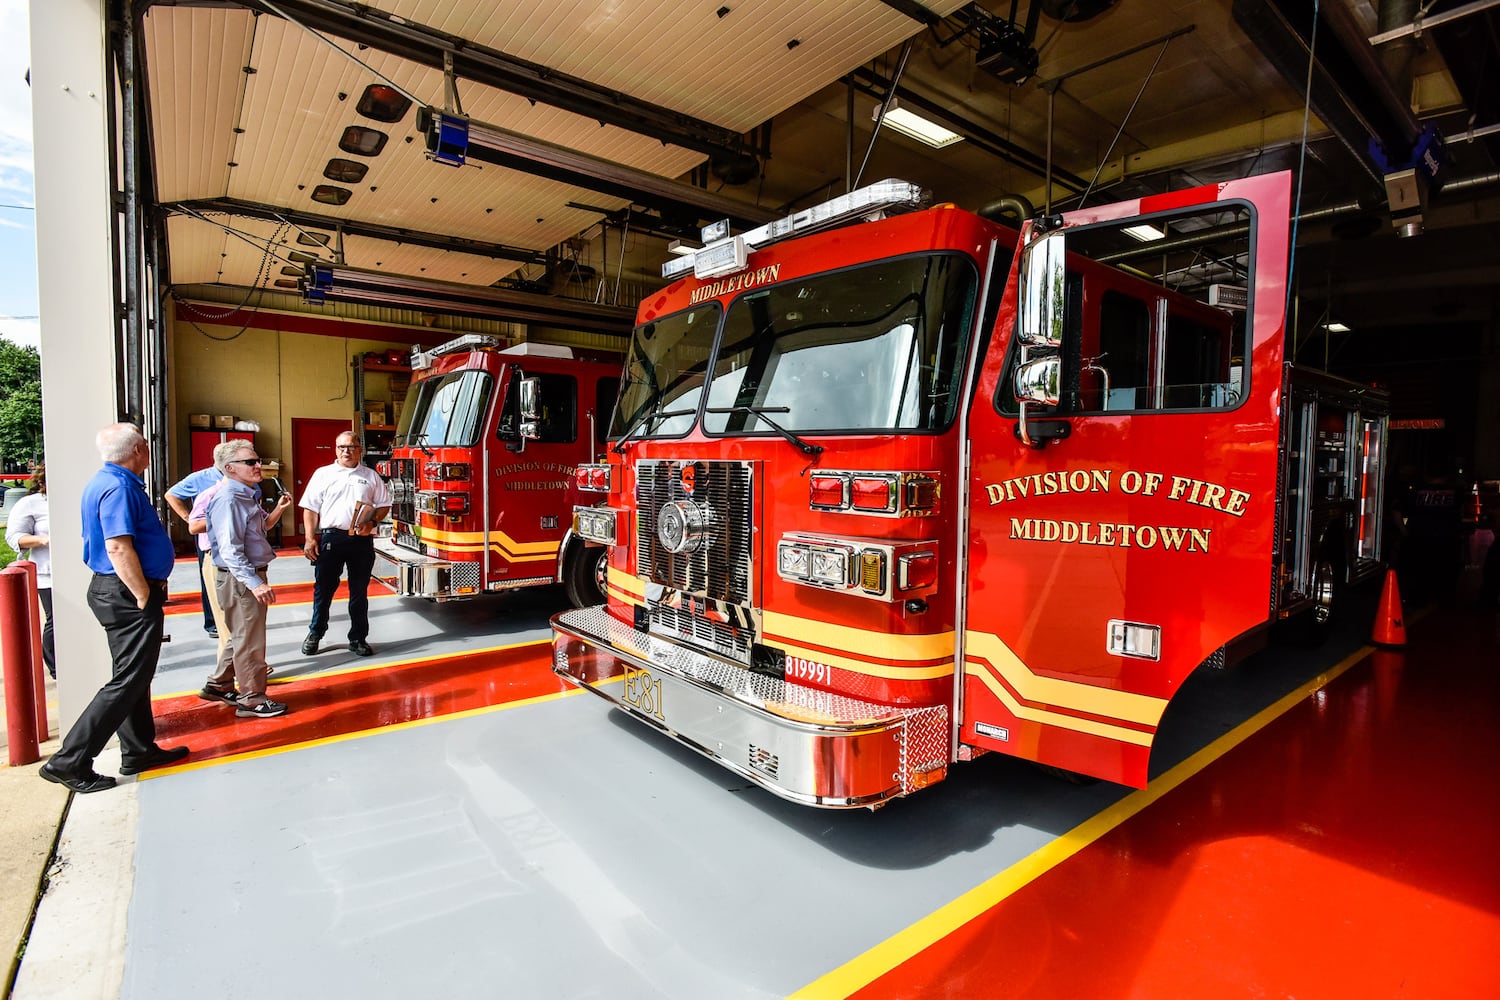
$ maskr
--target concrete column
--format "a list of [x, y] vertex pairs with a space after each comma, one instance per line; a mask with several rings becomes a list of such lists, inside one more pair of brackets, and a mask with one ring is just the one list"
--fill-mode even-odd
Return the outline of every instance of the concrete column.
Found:
[[106, 0], [30, 0], [30, 14], [37, 254], [44, 421], [52, 542], [60, 719], [65, 732], [112, 672], [106, 642], [85, 601], [90, 574], [82, 562], [79, 498], [84, 485], [101, 464], [93, 442], [97, 430], [117, 419], [112, 234], [114, 218], [109, 167], [111, 152], [106, 129], [106, 25]]

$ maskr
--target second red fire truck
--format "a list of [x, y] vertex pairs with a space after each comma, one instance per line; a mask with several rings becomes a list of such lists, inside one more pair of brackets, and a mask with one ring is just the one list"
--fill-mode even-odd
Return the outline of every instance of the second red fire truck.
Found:
[[941, 780], [950, 765], [992, 750], [1129, 785], [1145, 785], [1158, 724], [1185, 678], [1201, 666], [1222, 664], [1286, 616], [1322, 623], [1338, 610], [1342, 588], [1378, 571], [1387, 400], [1380, 391], [1286, 364], [1290, 177], [1280, 173], [1085, 210], [1014, 231], [951, 205], [919, 210], [922, 192], [902, 182], [883, 182], [741, 236], [723, 237], [670, 267], [681, 279], [641, 303], [610, 431], [609, 461], [580, 467], [577, 485], [599, 497], [575, 512], [575, 531], [607, 553], [607, 601], [554, 617], [554, 669], [641, 720], [787, 799], [825, 807], [874, 806]]
[[572, 508], [582, 497], [575, 488], [574, 469], [602, 452], [605, 423], [619, 388], [619, 364], [582, 359], [564, 347], [528, 343], [502, 350], [495, 339], [469, 334], [425, 352], [414, 352], [412, 388], [399, 423], [392, 459], [378, 470], [390, 479], [393, 534], [376, 542], [376, 577], [398, 594], [443, 601], [562, 581], [572, 602], [580, 606], [603, 601], [600, 553], [569, 537]]

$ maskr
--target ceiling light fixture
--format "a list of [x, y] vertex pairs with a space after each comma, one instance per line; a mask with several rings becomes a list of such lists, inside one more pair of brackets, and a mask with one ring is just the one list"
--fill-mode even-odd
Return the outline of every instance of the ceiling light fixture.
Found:
[[1331, 321], [1325, 324], [1325, 329], [1330, 333], [1345, 333], [1350, 332], [1350, 327], [1338, 321]]
[[1141, 242], [1147, 242], [1165, 239], [1165, 232], [1150, 225], [1141, 224], [1123, 228], [1124, 233]]
[[882, 119], [879, 106], [875, 109], [872, 120], [880, 121], [884, 125], [901, 134], [935, 148], [942, 148], [964, 140], [963, 136], [902, 107], [894, 97], [890, 102]]

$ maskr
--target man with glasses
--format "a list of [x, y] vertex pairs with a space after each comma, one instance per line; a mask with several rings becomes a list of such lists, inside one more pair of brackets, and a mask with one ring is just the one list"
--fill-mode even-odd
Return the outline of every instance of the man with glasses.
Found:
[[[237, 718], [270, 718], [286, 714], [287, 705], [270, 700], [265, 693], [270, 669], [265, 658], [267, 611], [277, 598], [266, 577], [269, 562], [277, 557], [266, 536], [267, 516], [261, 505], [259, 485], [263, 477], [262, 464], [248, 440], [224, 441], [214, 449], [214, 463], [224, 474], [217, 493], [207, 505], [205, 533], [209, 536], [216, 594], [223, 614], [221, 623], [230, 635], [222, 640], [215, 669], [199, 696], [235, 706]], [[290, 495], [282, 494], [272, 515], [277, 518], [291, 505]]]
[[114, 673], [69, 729], [59, 750], [39, 769], [42, 778], [85, 794], [113, 787], [116, 779], [95, 773], [92, 764], [108, 740], [118, 731], [121, 750], [120, 773], [128, 775], [175, 762], [190, 753], [187, 747], [162, 748], [155, 742], [156, 730], [150, 702], [150, 688], [159, 660], [168, 579], [175, 560], [174, 548], [147, 495], [142, 477], [151, 459], [148, 444], [135, 424], [119, 423], [102, 429], [95, 442], [104, 464], [85, 487], [80, 501], [84, 560], [93, 572], [87, 593], [88, 604], [107, 635]]
[[385, 481], [373, 470], [361, 464], [362, 449], [353, 433], [346, 430], [336, 438], [336, 461], [313, 472], [300, 500], [305, 532], [304, 554], [315, 564], [314, 608], [308, 633], [301, 647], [304, 655], [315, 655], [328, 626], [331, 603], [347, 566], [350, 622], [348, 649], [360, 656], [371, 656], [373, 651], [366, 641], [369, 632], [367, 592], [375, 557], [373, 537], [378, 523], [389, 513], [391, 501]]

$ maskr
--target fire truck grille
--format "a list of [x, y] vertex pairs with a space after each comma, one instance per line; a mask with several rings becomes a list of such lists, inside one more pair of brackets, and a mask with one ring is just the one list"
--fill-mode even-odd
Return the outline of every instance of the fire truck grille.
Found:
[[753, 637], [749, 631], [713, 621], [684, 608], [671, 607], [660, 603], [648, 602], [648, 614], [652, 633], [671, 636], [694, 646], [708, 650], [747, 666], [750, 662], [750, 648]]
[[[755, 476], [749, 463], [657, 461], [637, 465], [637, 561], [643, 575], [653, 582], [686, 593], [741, 606], [750, 604], [752, 573], [752, 500]], [[694, 551], [670, 552], [658, 536], [658, 522], [663, 508], [673, 503], [692, 505], [702, 517], [707, 532]], [[684, 479], [692, 483], [691, 495], [684, 486]]]
[[391, 472], [389, 487], [392, 499], [392, 516], [394, 520], [408, 524], [414, 523], [416, 519], [415, 499], [416, 495], [416, 461], [412, 459], [393, 459], [390, 464]]

